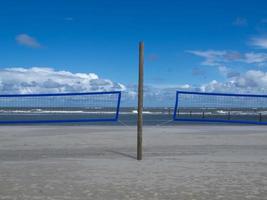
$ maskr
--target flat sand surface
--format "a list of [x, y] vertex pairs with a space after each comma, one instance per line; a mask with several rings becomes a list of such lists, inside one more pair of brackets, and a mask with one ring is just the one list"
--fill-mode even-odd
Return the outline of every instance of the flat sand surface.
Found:
[[90, 200], [113, 200], [117, 199], [156, 200], [170, 199], [177, 200], [243, 200], [247, 199], [256, 200], [267, 200], [267, 126], [234, 126], [183, 125], [179, 126], [153, 126], [144, 128], [144, 161], [136, 161], [136, 127], [110, 126], [0, 126], [0, 199], [33, 200]]

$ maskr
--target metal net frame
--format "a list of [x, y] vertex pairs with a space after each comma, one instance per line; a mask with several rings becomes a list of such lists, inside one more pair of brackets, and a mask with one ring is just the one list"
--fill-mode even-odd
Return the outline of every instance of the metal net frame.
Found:
[[0, 95], [0, 124], [19, 123], [54, 123], [85, 122], [96, 122], [117, 121], [119, 116], [119, 112], [121, 96], [121, 91], [113, 91], [111, 92], [99, 92], [77, 93], [68, 93], [46, 94], [26, 94], [4, 95]]
[[214, 122], [235, 123], [250, 124], [267, 125], [267, 95], [240, 94], [220, 93], [189, 92], [183, 91], [176, 91], [176, 98], [173, 116], [173, 121], [181, 121], [204, 122]]

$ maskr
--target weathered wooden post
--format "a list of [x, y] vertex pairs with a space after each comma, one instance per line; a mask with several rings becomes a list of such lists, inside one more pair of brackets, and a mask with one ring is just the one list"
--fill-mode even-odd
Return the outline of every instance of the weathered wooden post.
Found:
[[137, 129], [137, 160], [142, 160], [143, 149], [142, 145], [143, 125], [143, 114], [142, 116], [143, 108], [143, 92], [144, 66], [144, 44], [145, 43], [141, 42], [139, 44], [139, 69], [138, 88], [138, 110]]

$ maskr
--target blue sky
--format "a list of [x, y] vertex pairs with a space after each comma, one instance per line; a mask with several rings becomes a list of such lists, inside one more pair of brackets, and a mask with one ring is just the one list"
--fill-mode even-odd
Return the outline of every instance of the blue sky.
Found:
[[170, 88], [208, 91], [219, 90], [243, 89], [247, 92], [261, 92], [267, 90], [267, 1], [260, 0], [246, 1], [237, 0], [233, 1], [228, 0], [220, 1], [207, 0], [199, 1], [191, 0], [169, 1], [150, 0], [134, 1], [65, 0], [43, 1], [29, 0], [25, 1], [15, 0], [4, 1], [0, 0], [0, 66], [3, 71], [7, 68], [19, 67], [25, 69], [36, 67], [52, 68], [55, 72], [64, 70], [73, 73], [96, 73], [100, 79], [107, 79], [113, 82], [120, 83], [129, 88], [137, 82], [138, 51], [138, 41], [143, 40], [145, 44], [145, 82], [150, 91], [165, 90]]

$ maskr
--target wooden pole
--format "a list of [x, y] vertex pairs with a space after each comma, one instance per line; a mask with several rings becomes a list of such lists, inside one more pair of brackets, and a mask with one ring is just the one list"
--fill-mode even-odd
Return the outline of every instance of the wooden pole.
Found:
[[139, 44], [139, 70], [138, 89], [138, 110], [137, 129], [137, 160], [142, 160], [143, 149], [142, 145], [142, 141], [143, 127], [142, 129], [143, 123], [143, 118], [142, 114], [143, 110], [143, 79], [144, 73], [144, 44], [145, 43], [141, 42]]

